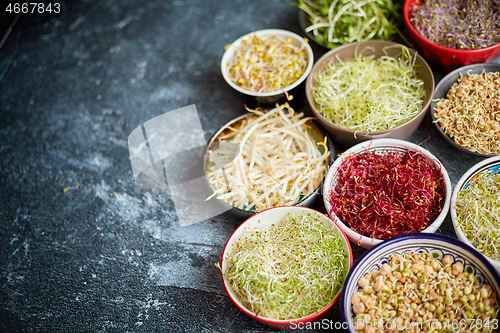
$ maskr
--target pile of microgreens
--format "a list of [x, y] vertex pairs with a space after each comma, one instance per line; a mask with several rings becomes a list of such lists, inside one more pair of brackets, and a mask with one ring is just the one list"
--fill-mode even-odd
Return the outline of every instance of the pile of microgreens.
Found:
[[447, 48], [460, 49], [480, 49], [500, 43], [500, 0], [425, 0], [421, 3], [417, 2], [411, 9], [411, 14], [410, 22], [418, 33], [431, 42]]
[[403, 152], [395, 149], [392, 151], [377, 152], [369, 150], [356, 154], [351, 154], [345, 157], [337, 172], [335, 185], [328, 195], [328, 200], [331, 206], [331, 210], [341, 221], [358, 234], [375, 239], [386, 239], [396, 235], [414, 232], [419, 232], [427, 228], [441, 212], [444, 201], [444, 179], [439, 170], [419, 152], [407, 150]]
[[296, 215], [289, 213], [286, 219], [277, 223], [267, 230], [253, 230], [245, 232], [234, 245], [225, 260], [229, 260], [227, 271], [223, 274], [229, 281], [233, 289], [244, 306], [255, 314], [266, 318], [282, 320], [289, 319], [297, 319], [318, 312], [331, 302], [341, 289], [348, 267], [346, 261], [347, 255], [340, 238], [334, 231], [324, 226], [322, 221], [314, 214]]
[[350, 130], [366, 132], [372, 132], [390, 129], [405, 123], [415, 117], [423, 108], [425, 95], [424, 82], [417, 77], [415, 62], [417, 55], [412, 56], [408, 49], [403, 46], [401, 56], [396, 58], [386, 55], [376, 59], [372, 56], [362, 56], [364, 50], [356, 54], [355, 58], [347, 60], [327, 63], [324, 69], [313, 77], [312, 91], [318, 112], [334, 124]]
[[459, 192], [456, 202], [456, 218], [459, 226], [469, 241], [481, 252], [485, 255], [496, 260], [500, 260], [500, 173], [493, 174], [481, 173], [478, 177], [471, 182], [467, 187]]
[[305, 31], [313, 34], [315, 41], [329, 48], [333, 48], [347, 43], [364, 41], [375, 39], [388, 40], [398, 31], [397, 27], [400, 21], [401, 16], [399, 3], [395, 3], [391, 0], [299, 0], [294, 4], [308, 15], [309, 24]]

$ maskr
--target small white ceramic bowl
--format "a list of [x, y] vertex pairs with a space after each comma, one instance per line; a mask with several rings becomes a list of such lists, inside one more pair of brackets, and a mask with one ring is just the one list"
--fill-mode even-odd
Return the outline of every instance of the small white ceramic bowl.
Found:
[[436, 168], [440, 170], [445, 182], [445, 198], [441, 212], [433, 222], [433, 223], [421, 232], [428, 233], [434, 233], [441, 225], [448, 213], [450, 204], [452, 189], [450, 180], [447, 171], [439, 160], [427, 150], [413, 143], [407, 141], [396, 139], [375, 139], [359, 143], [347, 150], [338, 157], [331, 166], [324, 180], [323, 189], [323, 199], [326, 209], [330, 216], [340, 227], [346, 234], [350, 241], [364, 248], [368, 249], [377, 244], [383, 241], [379, 239], [373, 239], [362, 235], [352, 230], [338, 218], [335, 214], [331, 212], [331, 205], [328, 199], [329, 191], [335, 187], [337, 176], [337, 171], [347, 156], [364, 152], [368, 150], [376, 153], [393, 152], [395, 148], [400, 152], [403, 153], [408, 149], [412, 151], [418, 151], [430, 161], [434, 164]]
[[[241, 37], [235, 41], [228, 47], [223, 56], [221, 62], [221, 70], [224, 80], [236, 91], [238, 96], [246, 102], [250, 102], [255, 101], [259, 104], [264, 105], [271, 105], [286, 100], [286, 93], [292, 95], [296, 92], [302, 92], [300, 89], [308, 76], [314, 64], [314, 55], [311, 47], [304, 38], [292, 32], [279, 29], [266, 29], [253, 32], [250, 33]], [[293, 45], [304, 45], [308, 58], [308, 64], [304, 73], [294, 83], [282, 90], [270, 92], [259, 93], [244, 89], [235, 84], [228, 76], [228, 64], [240, 46], [243, 40], [250, 38], [252, 36], [262, 37], [269, 36], [274, 36], [277, 38], [284, 40], [291, 37]]]
[[[450, 211], [452, 222], [456, 232], [457, 238], [472, 247], [475, 247], [468, 239], [463, 232], [457, 221], [457, 213], [455, 208], [459, 192], [464, 189], [475, 180], [477, 176], [483, 173], [491, 174], [496, 173], [500, 173], [500, 156], [495, 156], [484, 160], [478, 163], [468, 170], [460, 179], [456, 185], [452, 195]], [[485, 256], [493, 265], [500, 273], [500, 261]]]
[[345, 273], [342, 279], [344, 281], [353, 263], [353, 256], [350, 244], [344, 233], [339, 228], [329, 217], [317, 211], [310, 208], [294, 206], [282, 206], [265, 210], [253, 216], [248, 219], [238, 227], [229, 239], [223, 251], [221, 263], [221, 273], [223, 280], [224, 287], [228, 295], [235, 305], [245, 314], [266, 325], [283, 329], [290, 328], [297, 328], [306, 323], [316, 321], [323, 317], [339, 301], [341, 291], [340, 289], [333, 299], [328, 305], [318, 312], [309, 315], [305, 317], [287, 320], [276, 320], [258, 316], [244, 306], [232, 288], [230, 282], [224, 275], [228, 268], [228, 260], [235, 244], [237, 244], [238, 240], [249, 231], [258, 230], [268, 230], [272, 228], [274, 224], [286, 219], [287, 215], [291, 213], [295, 216], [303, 215], [311, 213], [316, 215], [323, 223], [323, 225], [332, 230], [340, 237], [346, 257], [344, 264], [346, 268]]
[[464, 271], [476, 276], [480, 283], [486, 283], [491, 285], [493, 291], [497, 292], [497, 302], [500, 302], [500, 275], [488, 261], [475, 249], [454, 238], [440, 234], [416, 233], [396, 236], [387, 240], [366, 252], [359, 258], [347, 277], [342, 293], [340, 303], [341, 318], [345, 328], [345, 332], [356, 332], [352, 307], [352, 295], [358, 291], [358, 280], [373, 270], [380, 269], [381, 265], [387, 262], [391, 254], [401, 254], [415, 252], [426, 253], [439, 260], [445, 255], [450, 255], [454, 262], [460, 261], [464, 267]]

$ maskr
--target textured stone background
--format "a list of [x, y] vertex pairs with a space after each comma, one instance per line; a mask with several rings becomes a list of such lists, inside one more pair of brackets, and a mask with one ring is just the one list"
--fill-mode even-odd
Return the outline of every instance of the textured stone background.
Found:
[[[281, 28], [299, 33], [298, 10], [284, 1], [157, 1], [68, 0], [62, 2], [63, 14], [24, 15], [0, 52], [0, 274], [0, 326], [2, 332], [130, 332], [264, 332], [275, 331], [253, 321], [239, 311], [226, 296], [215, 262], [219, 262], [225, 242], [241, 221], [222, 215], [184, 228], [179, 225], [169, 190], [143, 190], [134, 183], [126, 140], [133, 129], [156, 116], [192, 104], [196, 104], [206, 140], [224, 123], [245, 112], [242, 104], [222, 79], [219, 63], [226, 44], [249, 32], [266, 28]], [[422, 145], [439, 157], [449, 171], [453, 186], [467, 169], [480, 160], [457, 151], [440, 138], [427, 115], [419, 130], [408, 140]], [[310, 114], [303, 96], [298, 95], [293, 107]], [[439, 232], [454, 236], [449, 216]], [[337, 306], [326, 318], [335, 322], [340, 320]], [[353, 245], [356, 258], [365, 251]], [[325, 51], [315, 46], [316, 59]], [[436, 82], [444, 75], [436, 70]], [[63, 188], [80, 186], [64, 193]], [[318, 202], [316, 209], [324, 209]]]

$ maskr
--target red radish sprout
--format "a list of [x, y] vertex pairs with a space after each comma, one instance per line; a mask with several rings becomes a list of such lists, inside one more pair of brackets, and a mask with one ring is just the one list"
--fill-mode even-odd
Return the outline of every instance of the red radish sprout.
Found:
[[427, 228], [440, 213], [444, 202], [444, 179], [438, 169], [419, 152], [413, 151], [400, 152], [396, 150], [379, 154], [368, 150], [364, 152], [347, 156], [342, 164], [338, 169], [336, 186], [330, 191], [328, 199], [332, 207], [330, 212], [336, 214], [338, 218], [354, 231], [368, 237], [378, 239], [386, 239], [395, 235], [421, 231]]

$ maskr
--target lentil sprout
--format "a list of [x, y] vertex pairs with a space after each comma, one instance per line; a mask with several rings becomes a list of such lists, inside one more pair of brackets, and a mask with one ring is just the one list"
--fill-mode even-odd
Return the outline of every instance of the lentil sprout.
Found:
[[[218, 137], [219, 148], [208, 152], [210, 164], [207, 173], [207, 179], [214, 191], [208, 199], [214, 197], [240, 209], [258, 211], [272, 207], [293, 204], [315, 191], [327, 171], [330, 152], [327, 148], [327, 137], [321, 142], [316, 142], [308, 132], [312, 119], [294, 111], [287, 102], [263, 113], [262, 109], [248, 110], [256, 115], [243, 119], [239, 125], [229, 126], [228, 131]], [[240, 147], [236, 157], [234, 146]]]
[[471, 183], [464, 189], [458, 193], [455, 207], [457, 215], [457, 220], [458, 224], [469, 241], [481, 252], [486, 256], [496, 260], [500, 260], [500, 173], [490, 174], [482, 173]]
[[360, 278], [358, 282], [358, 292], [354, 293], [351, 297], [355, 328], [358, 332], [370, 333], [375, 332], [377, 328], [382, 328], [384, 332], [404, 331], [409, 332], [494, 332], [498, 326], [498, 295], [489, 284], [480, 283], [474, 275], [464, 271], [464, 267], [461, 261], [454, 261], [450, 255], [446, 255], [440, 260], [434, 259], [427, 253], [415, 253], [394, 254], [389, 257], [388, 262]]
[[281, 320], [296, 319], [318, 312], [330, 303], [341, 289], [348, 267], [346, 260], [347, 256], [340, 238], [333, 230], [326, 228], [316, 214], [296, 215], [289, 213], [285, 219], [266, 231], [252, 231], [241, 237], [226, 260], [229, 260], [227, 271], [224, 275], [229, 281], [238, 298], [247, 309], [262, 317]]
[[456, 143], [464, 148], [474, 152], [486, 155], [498, 155], [500, 152], [500, 72], [486, 72], [484, 71], [480, 74], [468, 74], [464, 77], [461, 73], [457, 81], [452, 86], [445, 97], [438, 100], [434, 109], [434, 116], [441, 129]]

